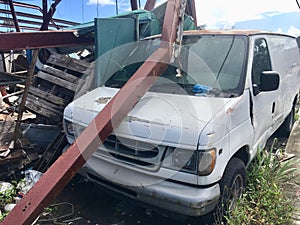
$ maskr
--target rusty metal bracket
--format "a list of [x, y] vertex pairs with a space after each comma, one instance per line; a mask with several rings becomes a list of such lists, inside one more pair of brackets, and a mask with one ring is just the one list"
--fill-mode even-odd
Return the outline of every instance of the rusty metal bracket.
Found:
[[44, 208], [54, 200], [58, 194], [91, 156], [95, 151], [100, 143], [104, 141], [113, 130], [113, 125], [119, 124], [131, 110], [134, 106], [153, 84], [159, 75], [160, 76], [169, 64], [173, 45], [175, 41], [179, 18], [180, 4], [181, 0], [168, 0], [163, 28], [162, 41], [168, 42], [169, 44], [162, 43], [160, 47], [148, 58], [124, 86], [96, 117], [63, 155], [54, 163], [34, 186], [14, 208], [7, 216], [2, 223], [2, 225], [29, 225], [42, 213]]

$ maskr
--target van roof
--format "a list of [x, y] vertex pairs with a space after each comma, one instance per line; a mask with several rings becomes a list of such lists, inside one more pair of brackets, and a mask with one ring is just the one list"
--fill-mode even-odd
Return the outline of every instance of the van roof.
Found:
[[[237, 30], [229, 29], [227, 30], [192, 30], [184, 31], [184, 35], [242, 35], [246, 36], [261, 35], [265, 34], [266, 35], [278, 35], [290, 37], [295, 38], [295, 37], [288, 35], [279, 33], [275, 33], [270, 31], [254, 30]], [[157, 35], [150, 37], [151, 38], [155, 37], [159, 37], [162, 35]], [[148, 39], [147, 37], [146, 39]]]
[[272, 32], [257, 30], [233, 30], [227, 29], [229, 30], [194, 30], [184, 31], [185, 34], [222, 34], [239, 35], [248, 35], [246, 36], [257, 34], [263, 34], [270, 33]]

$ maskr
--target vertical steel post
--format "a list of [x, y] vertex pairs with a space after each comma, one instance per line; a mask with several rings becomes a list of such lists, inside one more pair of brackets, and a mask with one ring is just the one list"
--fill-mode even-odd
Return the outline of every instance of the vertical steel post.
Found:
[[47, 19], [47, 11], [48, 7], [47, 0], [43, 0], [42, 3], [42, 7], [43, 17], [43, 21], [46, 21]]
[[116, 15], [118, 15], [119, 14], [118, 9], [118, 0], [116, 0]]
[[42, 213], [43, 209], [53, 201], [59, 193], [91, 156], [95, 151], [100, 143], [104, 141], [113, 130], [113, 124], [116, 125], [122, 121], [134, 106], [153, 84], [158, 76], [160, 76], [170, 63], [171, 55], [176, 37], [176, 33], [179, 19], [180, 3], [181, 0], [168, 0], [163, 28], [162, 40], [169, 43], [160, 46], [142, 65], [124, 86], [96, 117], [70, 147], [47, 171], [26, 195], [22, 199], [7, 216], [2, 223], [2, 225], [31, 225], [34, 220]]
[[12, 14], [13, 19], [16, 30], [16, 32], [20, 32], [20, 30], [19, 26], [18, 21], [14, 7], [13, 0], [9, 0], [10, 9]]

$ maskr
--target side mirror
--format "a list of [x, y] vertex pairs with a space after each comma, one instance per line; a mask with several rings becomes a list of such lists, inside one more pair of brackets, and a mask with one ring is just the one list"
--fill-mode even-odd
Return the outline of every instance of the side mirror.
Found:
[[280, 78], [278, 72], [274, 71], [263, 71], [260, 76], [260, 83], [259, 85], [255, 84], [253, 84], [253, 91], [255, 96], [262, 92], [274, 91], [278, 89], [280, 81]]
[[278, 73], [279, 72], [273, 71], [263, 71], [261, 74], [261, 78], [260, 91], [274, 91], [278, 89], [280, 81], [280, 77]]

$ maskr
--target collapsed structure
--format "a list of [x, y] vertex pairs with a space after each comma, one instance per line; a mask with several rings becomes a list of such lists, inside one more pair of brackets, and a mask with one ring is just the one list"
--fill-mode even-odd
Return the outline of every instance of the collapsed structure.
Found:
[[[41, 52], [42, 56], [48, 58], [42, 68], [34, 77], [31, 86], [31, 78], [34, 73], [35, 60], [38, 56], [39, 51], [34, 51], [29, 68], [22, 101], [19, 105], [20, 115], [23, 113], [22, 102], [25, 108], [36, 115], [38, 120], [44, 122], [48, 126], [61, 128], [61, 117], [64, 106], [73, 99], [76, 89], [80, 93], [88, 90], [92, 85], [84, 85], [88, 82], [97, 85], [101, 84], [101, 77], [97, 73], [99, 69], [97, 63], [91, 63], [95, 58], [116, 47], [126, 43], [133, 42], [150, 35], [162, 33], [162, 40], [170, 45], [163, 45], [153, 56], [158, 62], [153, 65], [150, 61], [141, 66], [141, 72], [136, 77], [146, 77], [151, 75], [155, 70], [158, 77], [165, 68], [172, 55], [172, 44], [180, 40], [180, 29], [196, 29], [195, 22], [189, 15], [184, 21], [185, 1], [176, 1], [170, 0], [156, 11], [140, 10], [107, 19], [97, 19], [91, 23], [73, 26], [61, 31], [26, 32], [3, 34], [0, 40], [0, 49], [7, 50], [11, 49], [20, 50], [25, 49], [48, 48]], [[3, 222], [3, 224], [30, 224], [43, 209], [59, 192], [83, 165], [85, 161], [76, 145], [72, 145], [73, 150], [69, 150], [48, 169], [51, 162], [63, 145], [64, 141], [64, 135], [59, 128], [55, 131], [40, 159], [35, 165], [48, 171], [33, 189], [32, 194], [39, 190], [39, 195], [32, 198], [30, 191], [13, 210]], [[101, 138], [103, 142], [112, 130], [110, 123], [111, 118], [110, 107], [106, 107], [108, 111], [95, 120], [99, 125], [96, 132], [88, 129], [84, 141], [87, 145], [84, 150], [83, 154], [91, 154], [95, 150], [94, 146]], [[132, 89], [131, 94], [127, 92], [119, 95], [128, 97], [115, 113], [121, 120], [132, 107], [152, 84], [147, 82], [136, 89]], [[20, 147], [17, 142], [24, 138], [30, 142], [30, 131], [32, 124], [22, 129], [22, 136], [19, 132], [21, 115], [19, 117], [14, 135], [14, 145]], [[53, 4], [51, 10], [46, 14], [46, 1], [42, 1], [45, 6], [42, 28], [43, 31], [49, 24], [56, 6], [60, 1], [56, 0]], [[90, 57], [80, 60], [81, 54], [77, 55], [78, 60], [55, 54], [57, 53], [68, 54], [82, 52], [88, 50]], [[188, 1], [187, 11], [195, 17], [194, 1]], [[13, 9], [13, 1], [9, 1], [12, 11], [14, 23], [18, 24], [16, 13]], [[155, 1], [147, 0], [146, 9], [152, 10]], [[12, 154], [8, 153], [2, 161], [9, 162]], [[4, 42], [8, 39], [15, 40], [11, 46]], [[41, 126], [45, 131], [50, 127]], [[111, 43], [113, 33], [115, 41]], [[40, 129], [40, 126], [32, 126], [36, 129]], [[55, 182], [50, 181], [51, 185], [47, 185], [52, 178]], [[27, 153], [20, 157], [28, 157]], [[47, 50], [55, 48], [54, 52]], [[17, 32], [20, 28], [16, 24]], [[108, 32], [107, 27], [112, 28]], [[21, 162], [23, 169], [24, 161]], [[179, 28], [180, 23], [184, 24]], [[30, 160], [29, 164], [34, 160]]]

